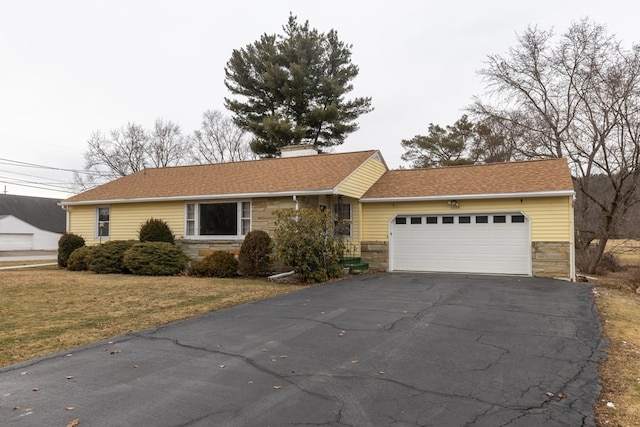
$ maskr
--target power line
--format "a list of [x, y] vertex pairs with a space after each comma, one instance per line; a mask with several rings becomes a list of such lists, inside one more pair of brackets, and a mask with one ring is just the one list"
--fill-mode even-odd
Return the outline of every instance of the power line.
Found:
[[92, 175], [103, 175], [102, 172], [72, 169], [62, 168], [44, 165], [27, 162], [24, 162], [0, 157], [0, 164], [3, 164], [12, 166], [33, 168], [51, 170], [63, 171], [67, 172], [80, 173]]

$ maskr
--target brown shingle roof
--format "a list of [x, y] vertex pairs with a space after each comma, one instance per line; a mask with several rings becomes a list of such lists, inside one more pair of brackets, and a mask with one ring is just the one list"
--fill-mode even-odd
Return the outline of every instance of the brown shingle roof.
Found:
[[377, 151], [371, 150], [349, 153], [323, 154], [310, 156], [203, 165], [148, 169], [123, 177], [66, 199], [63, 203], [73, 203], [101, 201], [172, 198], [183, 197], [187, 198], [264, 193], [331, 191]]
[[573, 192], [573, 184], [566, 159], [542, 160], [467, 166], [449, 167], [426, 169], [400, 170], [387, 171], [364, 195], [362, 199], [401, 198], [411, 198], [489, 194], [522, 193], [538, 193], [562, 191]]

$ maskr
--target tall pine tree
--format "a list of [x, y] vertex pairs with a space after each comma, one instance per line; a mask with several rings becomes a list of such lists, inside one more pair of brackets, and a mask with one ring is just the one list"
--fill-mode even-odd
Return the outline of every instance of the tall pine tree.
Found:
[[251, 149], [260, 156], [278, 156], [282, 147], [290, 145], [308, 145], [319, 149], [342, 144], [347, 135], [358, 129], [356, 119], [362, 114], [372, 111], [371, 97], [359, 97], [349, 100], [345, 96], [354, 89], [351, 82], [358, 74], [358, 67], [351, 63], [351, 46], [339, 40], [337, 33], [334, 29], [325, 34], [310, 28], [308, 21], [300, 25], [295, 16], [290, 15], [283, 35], [263, 34], [259, 40], [239, 50], [234, 50], [225, 68], [225, 85], [236, 98], [225, 98], [225, 105], [232, 112], [234, 121], [240, 128], [253, 134]]

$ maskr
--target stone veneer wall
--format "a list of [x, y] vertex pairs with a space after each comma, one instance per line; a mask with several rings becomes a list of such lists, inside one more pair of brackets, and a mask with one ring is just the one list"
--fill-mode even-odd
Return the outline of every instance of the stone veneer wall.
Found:
[[563, 278], [571, 278], [571, 250], [569, 242], [532, 242], [532, 262], [533, 276], [540, 277]]
[[[571, 270], [570, 242], [532, 242], [532, 262], [533, 276], [539, 277], [570, 278]], [[375, 270], [384, 271], [388, 270], [389, 249], [388, 242], [382, 241], [363, 241], [361, 244], [361, 253], [362, 261], [370, 263], [370, 268]]]
[[225, 251], [233, 253], [234, 255], [238, 255], [240, 248], [242, 244], [242, 240], [198, 240], [176, 239], [176, 244], [182, 248], [187, 256], [192, 259], [200, 259], [216, 251]]
[[387, 241], [361, 241], [361, 258], [363, 262], [369, 263], [369, 267], [373, 270], [384, 271], [388, 271], [389, 251], [389, 246]]

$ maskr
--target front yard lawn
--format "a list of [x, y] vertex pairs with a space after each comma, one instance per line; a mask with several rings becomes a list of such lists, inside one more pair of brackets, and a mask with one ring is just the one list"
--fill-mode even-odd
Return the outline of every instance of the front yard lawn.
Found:
[[68, 349], [110, 337], [165, 324], [240, 304], [267, 298], [301, 289], [300, 285], [276, 284], [261, 280], [197, 278], [184, 276], [158, 277], [123, 275], [100, 275], [88, 272], [71, 272], [52, 267], [0, 271], [0, 366], [5, 366], [47, 354]]

